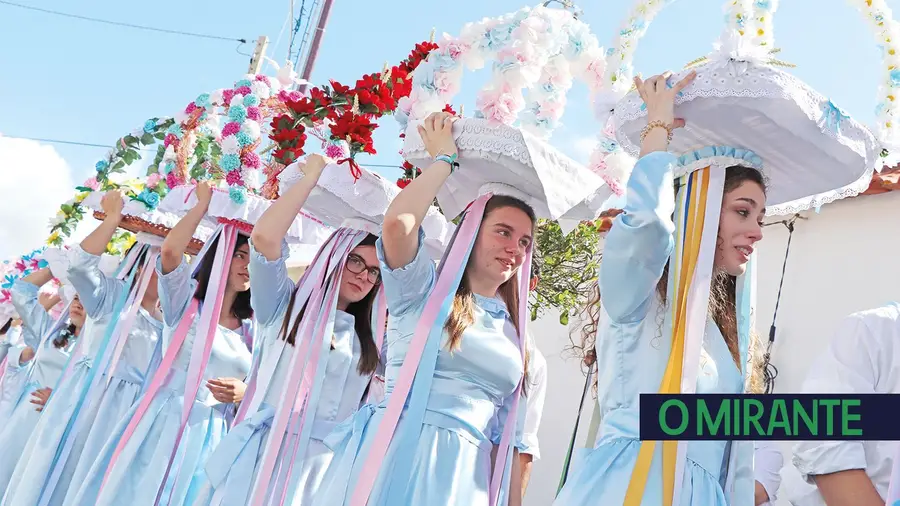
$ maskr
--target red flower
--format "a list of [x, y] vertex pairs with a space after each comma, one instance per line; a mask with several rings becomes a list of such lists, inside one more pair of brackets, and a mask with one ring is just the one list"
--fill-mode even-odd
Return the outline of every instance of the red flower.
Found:
[[406, 178], [402, 178], [397, 180], [397, 186], [402, 189], [409, 185], [411, 182], [411, 180]]
[[455, 116], [457, 114], [450, 104], [446, 104], [442, 112], [446, 112], [450, 114]]
[[292, 112], [299, 116], [311, 116], [315, 113], [316, 105], [308, 98], [304, 97], [304, 98], [298, 101], [293, 101], [286, 104]]
[[331, 85], [335, 95], [348, 95], [351, 91], [350, 87], [344, 85], [334, 80], [330, 80]]

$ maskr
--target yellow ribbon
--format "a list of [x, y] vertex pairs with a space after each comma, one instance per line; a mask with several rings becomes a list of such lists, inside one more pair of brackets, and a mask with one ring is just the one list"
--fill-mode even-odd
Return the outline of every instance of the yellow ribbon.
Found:
[[[700, 249], [702, 232], [705, 220], [710, 171], [708, 167], [693, 172], [682, 179], [686, 183], [690, 179], [691, 193], [686, 197], [687, 185], [683, 185], [675, 214], [675, 243], [674, 262], [670, 263], [669, 283], [671, 296], [672, 345], [670, 355], [659, 392], [663, 394], [680, 394], [682, 381], [687, 309], [687, 303]], [[623, 506], [641, 506], [657, 441], [642, 441]], [[664, 441], [662, 446], [663, 504], [669, 506], [673, 504], [677, 458], [677, 441]]]

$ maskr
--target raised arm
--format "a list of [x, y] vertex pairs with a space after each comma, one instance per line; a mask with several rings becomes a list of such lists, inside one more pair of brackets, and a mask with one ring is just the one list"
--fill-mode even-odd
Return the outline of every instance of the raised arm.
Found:
[[674, 246], [672, 214], [675, 207], [673, 176], [676, 158], [667, 151], [669, 130], [683, 126], [684, 122], [674, 118], [674, 101], [677, 93], [694, 79], [693, 72], [670, 89], [666, 84], [667, 74], [650, 78], [645, 82], [636, 77], [635, 82], [648, 111], [648, 125], [643, 133], [641, 156], [634, 168], [627, 185], [627, 197], [623, 213], [618, 216], [606, 239], [599, 277], [600, 293], [615, 289], [616, 296], [605, 301], [605, 310], [615, 323], [628, 323], [640, 321], [645, 317], [652, 296]]
[[111, 190], [104, 195], [101, 204], [105, 217], [101, 224], [84, 239], [73, 251], [73, 257], [68, 270], [69, 279], [76, 291], [88, 315], [93, 318], [98, 318], [104, 314], [113, 311], [114, 302], [124, 288], [119, 280], [108, 278], [99, 268], [100, 257], [105, 251], [121, 221], [124, 204], [123, 192], [116, 190]]
[[39, 302], [38, 292], [39, 288], [51, 280], [53, 276], [49, 268], [44, 268], [34, 272], [23, 278], [16, 281], [13, 286], [11, 292], [12, 302], [23, 323], [23, 337], [27, 346], [37, 349], [43, 336], [54, 323], [47, 311]]
[[317, 183], [328, 160], [317, 154], [309, 155], [302, 171], [305, 176], [269, 206], [254, 226], [251, 237], [254, 248], [268, 260], [278, 260], [282, 255], [282, 243], [290, 227], [305, 204], [307, 199]]
[[212, 195], [212, 187], [209, 181], [200, 181], [196, 187], [197, 203], [172, 229], [167, 235], [161, 248], [160, 259], [163, 274], [167, 274], [173, 271], [181, 265], [184, 255], [197, 228], [208, 211]]
[[[404, 267], [414, 259], [418, 250], [418, 230], [437, 193], [451, 173], [453, 167], [445, 161], [435, 161], [398, 194], [389, 206], [384, 220], [382, 237], [386, 265], [392, 269]], [[418, 129], [427, 150], [432, 157], [443, 155], [455, 157], [457, 150], [452, 134], [452, 125], [456, 118], [446, 113], [436, 113], [428, 117]]]

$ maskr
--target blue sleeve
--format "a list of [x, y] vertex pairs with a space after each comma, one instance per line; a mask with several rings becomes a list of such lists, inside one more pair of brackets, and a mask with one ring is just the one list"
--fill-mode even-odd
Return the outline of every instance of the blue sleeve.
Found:
[[162, 271], [161, 259], [157, 258], [157, 268], [159, 297], [165, 323], [168, 327], [175, 327], [184, 315], [195, 292], [198, 284], [196, 280], [191, 278], [191, 269], [188, 263], [183, 259], [180, 265], [174, 271], [164, 275]]
[[251, 294], [251, 305], [253, 309], [255, 318], [261, 326], [268, 326], [279, 323], [285, 313], [295, 286], [288, 275], [285, 259], [290, 253], [286, 242], [282, 241], [281, 254], [278, 259], [270, 261], [254, 248], [251, 240], [249, 267]]
[[400, 316], [414, 309], [421, 307], [433, 289], [436, 281], [435, 263], [428, 257], [424, 247], [425, 238], [423, 230], [420, 226], [418, 234], [418, 248], [414, 259], [407, 265], [391, 270], [385, 261], [382, 237], [376, 241], [376, 251], [380, 265], [382, 281], [384, 285], [387, 304], [389, 312], [392, 316]]
[[604, 300], [605, 310], [615, 323], [632, 323], [640, 321], [645, 317], [652, 297], [674, 246], [672, 214], [675, 208], [673, 172], [677, 157], [667, 152], [655, 152], [642, 157], [637, 163], [628, 182], [624, 212], [617, 217], [605, 241], [599, 276], [600, 293], [610, 295]]
[[125, 282], [105, 275], [99, 268], [100, 257], [86, 252], [79, 246], [72, 248], [71, 261], [68, 271], [68, 276], [80, 299], [89, 317], [96, 319], [112, 313], [116, 301], [126, 289]]
[[53, 326], [54, 321], [38, 301], [38, 287], [21, 279], [15, 282], [11, 290], [11, 296], [12, 302], [23, 323], [23, 337], [26, 345], [38, 350], [41, 338]]

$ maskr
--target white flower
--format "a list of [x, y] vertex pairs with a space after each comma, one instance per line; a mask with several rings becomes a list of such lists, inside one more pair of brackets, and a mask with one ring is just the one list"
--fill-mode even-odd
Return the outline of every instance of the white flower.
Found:
[[176, 156], [175, 149], [173, 145], [170, 144], [165, 150], [163, 157], [163, 161], [175, 160]]
[[269, 87], [265, 82], [259, 81], [254, 81], [251, 85], [251, 91], [261, 99], [259, 100], [265, 100], [271, 97], [271, 91]]
[[175, 120], [176, 124], [182, 124], [189, 119], [189, 114], [188, 114], [183, 110], [182, 110], [175, 114]]
[[229, 135], [231, 136], [224, 137], [221, 142], [221, 147], [223, 154], [236, 154], [240, 152], [240, 145], [235, 135]]
[[253, 139], [259, 139], [261, 132], [260, 124], [255, 121], [251, 120], [247, 120], [241, 125], [241, 130], [249, 135]]
[[211, 103], [217, 105], [221, 105], [223, 101], [224, 93], [224, 89], [218, 89], [210, 94], [210, 99]]
[[238, 105], [243, 105], [243, 95], [239, 94], [235, 94], [232, 98], [229, 104], [232, 108]]

